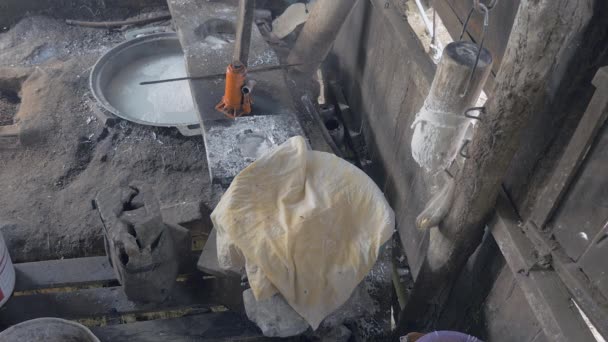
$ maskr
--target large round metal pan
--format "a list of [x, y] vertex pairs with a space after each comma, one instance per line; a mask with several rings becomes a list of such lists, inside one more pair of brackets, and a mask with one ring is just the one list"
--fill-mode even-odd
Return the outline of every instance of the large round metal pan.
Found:
[[188, 81], [183, 81], [145, 85], [141, 86], [139, 82], [186, 76], [185, 59], [176, 33], [158, 33], [135, 38], [124, 42], [113, 48], [101, 57], [94, 66], [90, 75], [90, 87], [94, 96], [104, 108], [121, 118], [141, 124], [157, 126], [173, 126], [180, 127], [199, 124], [198, 115], [194, 106]]

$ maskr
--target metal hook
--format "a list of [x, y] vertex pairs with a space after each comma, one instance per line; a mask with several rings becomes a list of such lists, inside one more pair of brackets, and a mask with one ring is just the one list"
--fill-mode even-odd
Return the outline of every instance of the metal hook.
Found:
[[490, 0], [488, 4], [486, 4], [486, 6], [488, 10], [492, 10], [496, 5], [498, 2], [498, 0]]
[[469, 144], [472, 141], [468, 139], [464, 141], [462, 146], [461, 147], [459, 151], [459, 155], [466, 159], [469, 159], [470, 157], [468, 153], [468, 149], [466, 152], [465, 149]]
[[466, 19], [463, 25], [463, 28], [459, 37], [459, 41], [462, 41], [464, 35], [469, 22], [473, 12], [474, 12], [475, 8], [473, 7], [472, 7], [468, 14]]
[[473, 0], [473, 8], [478, 11], [480, 11], [480, 0]]
[[[486, 113], [485, 109], [486, 111], [485, 107], [472, 107], [470, 108], [469, 108], [464, 111], [464, 116], [470, 119], [479, 120], [477, 121], [482, 122], [481, 118], [481, 114], [485, 114]], [[475, 116], [468, 113], [472, 112], [473, 111], [479, 111], [480, 115]]]
[[484, 25], [482, 34], [485, 34], [485, 29], [488, 25], [489, 21], [489, 11], [495, 7], [499, 0], [491, 0], [487, 5], [479, 2], [481, 0], [474, 0], [473, 6], [471, 8], [463, 25], [463, 28], [459, 37], [459, 40], [462, 40], [463, 37], [473, 12], [476, 10], [479, 12], [484, 14]]
[[471, 16], [476, 5], [480, 8], [484, 15], [484, 19], [481, 37], [474, 65], [466, 84], [464, 91], [459, 96], [464, 97], [468, 92], [477, 67], [478, 66], [481, 53], [482, 52], [486, 33], [489, 21], [489, 11], [487, 7], [483, 4], [476, 0], [472, 9], [471, 9], [463, 27], [463, 31], [460, 38], [461, 41]]
[[[450, 163], [444, 170], [446, 173], [450, 178], [454, 178], [455, 171], [454, 173], [452, 170], [454, 167], [455, 164], [457, 168], [458, 166], [455, 157]], [[454, 170], [457, 172], [458, 170], [459, 169]]]
[[479, 0], [474, 0], [473, 2], [473, 6], [477, 11], [481, 11], [482, 10], [481, 5], [485, 6], [488, 10], [489, 10], [493, 9], [496, 5], [498, 1], [499, 0], [490, 0], [486, 2], [488, 3], [484, 3]]

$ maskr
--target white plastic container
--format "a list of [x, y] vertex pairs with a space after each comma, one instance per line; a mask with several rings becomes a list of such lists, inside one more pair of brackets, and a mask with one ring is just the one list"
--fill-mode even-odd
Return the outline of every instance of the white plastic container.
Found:
[[1, 233], [0, 234], [0, 308], [7, 301], [13, 292], [15, 284], [15, 271], [7, 248], [5, 242]]

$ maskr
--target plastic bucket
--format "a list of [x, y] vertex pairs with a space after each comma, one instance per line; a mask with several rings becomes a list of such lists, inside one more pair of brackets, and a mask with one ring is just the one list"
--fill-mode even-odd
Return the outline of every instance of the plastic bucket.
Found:
[[15, 271], [6, 245], [3, 237], [0, 232], [0, 308], [8, 300], [12, 293], [14, 289], [15, 283]]
[[57, 318], [39, 318], [20, 323], [0, 332], [0, 341], [46, 342], [100, 342], [98, 338], [87, 328], [79, 323]]

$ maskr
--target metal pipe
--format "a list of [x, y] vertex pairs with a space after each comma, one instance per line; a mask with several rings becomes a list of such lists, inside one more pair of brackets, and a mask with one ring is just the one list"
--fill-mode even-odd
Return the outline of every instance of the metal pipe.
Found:
[[248, 80], [244, 86], [242, 87], [241, 91], [243, 95], [251, 94], [253, 90], [253, 89], [257, 83], [255, 80]]
[[[147, 81], [140, 82], [140, 85], [146, 85], [187, 80], [200, 80], [211, 79], [224, 78], [226, 74], [224, 73], [219, 73], [217, 74], [213, 74], [197, 76], [189, 76], [159, 80]], [[282, 69], [287, 69], [292, 67], [302, 65], [300, 64], [293, 64], [295, 65], [287, 64], [281, 65], [276, 65], [264, 67], [260, 67], [253, 69], [248, 69], [247, 72], [249, 74], [261, 72], [265, 72], [270, 71]]]
[[426, 27], [427, 31], [429, 35], [433, 36], [433, 26], [430, 22], [427, 16], [424, 8], [420, 0], [415, 0], [415, 2], [417, 6], [420, 13], [422, 19]]
[[233, 62], [239, 62], [246, 66], [248, 65], [248, 60], [251, 37], [251, 32], [253, 23], [255, 6], [255, 0], [239, 0], [239, 7], [237, 21], [236, 37], [235, 42], [233, 56]]
[[170, 14], [147, 18], [143, 18], [118, 21], [97, 22], [91, 21], [84, 21], [74, 20], [68, 19], [65, 21], [67, 25], [76, 26], [88, 27], [95, 28], [111, 28], [124, 26], [129, 25], [142, 25], [154, 22], [166, 20], [170, 20], [172, 18]]
[[319, 67], [330, 51], [331, 47], [337, 36], [342, 25], [354, 7], [356, 0], [318, 0], [313, 4], [310, 15], [299, 36], [288, 58], [288, 63], [292, 64], [299, 63], [308, 63], [311, 61], [318, 61], [318, 63], [313, 63], [296, 68], [301, 72], [307, 74], [313, 74]]

